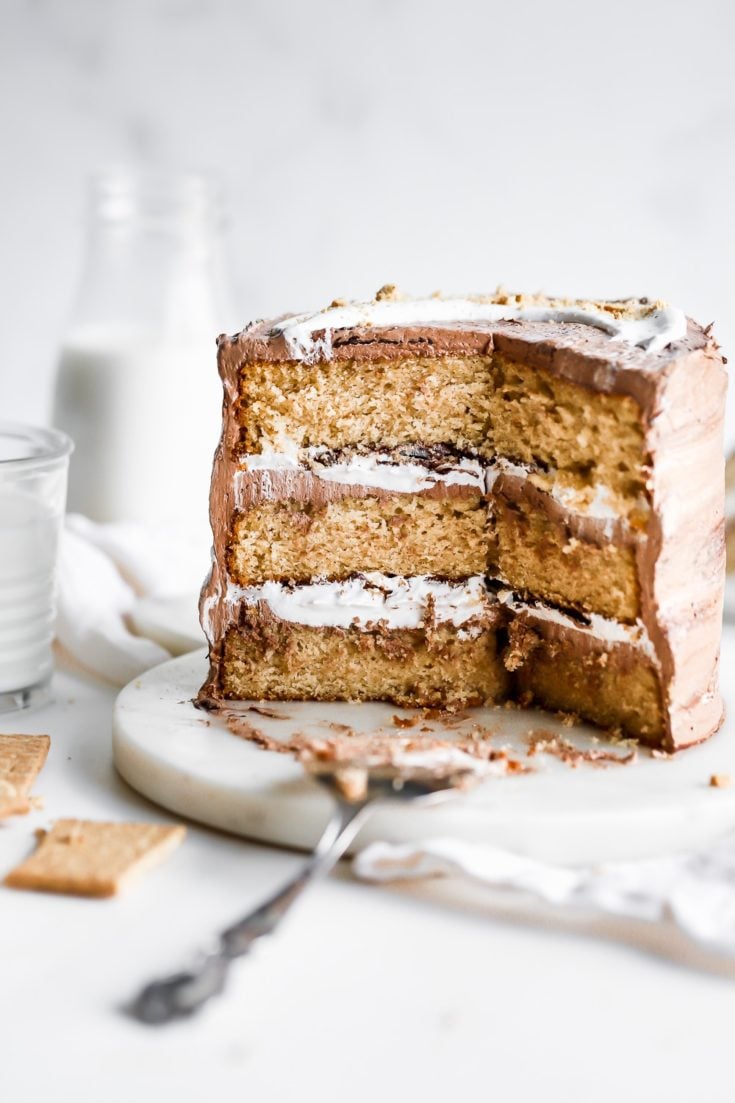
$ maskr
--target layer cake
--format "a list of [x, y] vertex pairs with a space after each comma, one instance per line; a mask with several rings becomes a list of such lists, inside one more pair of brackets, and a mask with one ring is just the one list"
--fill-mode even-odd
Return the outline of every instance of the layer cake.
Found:
[[735, 574], [735, 453], [731, 453], [727, 461], [726, 468], [726, 504], [725, 508], [726, 524], [726, 564], [728, 574]]
[[669, 751], [698, 741], [715, 731], [723, 718], [717, 678], [724, 567], [723, 362], [711, 333], [674, 308], [646, 300], [595, 302], [515, 295], [407, 300], [385, 287], [370, 304], [335, 303], [324, 311], [251, 324], [240, 335], [219, 338], [219, 370], [224, 385], [223, 432], [214, 463], [210, 509], [214, 540], [212, 568], [201, 597], [202, 622], [210, 643], [210, 673], [199, 700], [211, 705], [230, 699], [388, 700], [404, 706], [456, 708], [509, 700], [566, 710]]

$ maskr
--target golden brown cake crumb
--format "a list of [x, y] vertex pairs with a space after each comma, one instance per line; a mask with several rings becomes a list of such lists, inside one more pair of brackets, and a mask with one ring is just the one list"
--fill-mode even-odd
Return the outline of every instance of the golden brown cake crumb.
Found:
[[417, 726], [420, 722], [421, 716], [415, 716], [404, 718], [394, 715], [392, 718], [392, 723], [395, 727], [402, 728], [411, 728]]
[[348, 766], [335, 771], [334, 778], [341, 795], [346, 801], [355, 803], [363, 800], [367, 797], [368, 785], [368, 773], [367, 769], [357, 766], [352, 767]]
[[709, 783], [710, 787], [717, 788], [728, 788], [732, 783], [732, 778], [729, 774], [722, 773], [711, 775]]
[[637, 753], [635, 747], [626, 754], [620, 754], [603, 749], [591, 749], [585, 750], [577, 747], [570, 741], [554, 733], [541, 730], [529, 733], [527, 738], [528, 748], [528, 756], [532, 757], [540, 752], [552, 755], [573, 768], [585, 763], [600, 767], [631, 764], [636, 761]]

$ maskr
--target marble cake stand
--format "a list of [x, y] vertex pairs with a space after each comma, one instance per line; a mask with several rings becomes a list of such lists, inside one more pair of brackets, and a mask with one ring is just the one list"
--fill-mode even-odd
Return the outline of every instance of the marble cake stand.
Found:
[[[735, 695], [730, 691], [730, 717], [721, 733], [705, 744], [668, 759], [655, 758], [643, 750], [634, 764], [601, 768], [585, 763], [573, 768], [546, 754], [533, 756], [534, 773], [487, 779], [475, 790], [446, 805], [430, 809], [387, 807], [376, 812], [358, 838], [358, 847], [374, 840], [415, 841], [431, 836], [452, 836], [508, 848], [542, 859], [572, 863], [638, 858], [702, 846], [735, 826]], [[162, 664], [128, 685], [119, 695], [114, 709], [113, 742], [116, 768], [135, 790], [175, 813], [236, 834], [276, 845], [312, 849], [329, 813], [329, 799], [289, 756], [264, 750], [229, 733], [216, 718], [194, 708], [191, 700], [206, 675], [205, 651], [199, 650]], [[288, 702], [276, 705], [280, 719], [248, 713], [251, 724], [279, 739], [294, 731], [327, 734], [332, 721], [366, 731], [389, 723], [397, 708], [379, 704], [349, 705]], [[587, 727], [562, 728], [548, 715], [524, 710], [474, 710], [473, 719], [499, 730], [495, 740], [524, 753], [529, 728], [557, 729], [580, 746], [589, 746], [594, 733]], [[728, 629], [723, 644], [722, 668], [725, 681], [735, 673], [735, 631]], [[731, 774], [733, 786], [719, 789], [708, 785], [711, 774]]]

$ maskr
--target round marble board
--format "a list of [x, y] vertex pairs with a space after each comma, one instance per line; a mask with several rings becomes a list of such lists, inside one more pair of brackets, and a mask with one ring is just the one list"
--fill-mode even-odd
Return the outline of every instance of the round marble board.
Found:
[[[545, 752], [528, 759], [532, 772], [485, 779], [477, 788], [444, 805], [423, 809], [388, 805], [376, 810], [359, 836], [356, 848], [375, 840], [414, 842], [430, 836], [448, 836], [508, 848], [541, 859], [569, 863], [595, 862], [644, 857], [703, 846], [735, 825], [735, 685], [729, 688], [729, 719], [720, 733], [706, 743], [669, 758], [654, 757], [643, 749], [632, 764], [600, 767], [585, 761], [574, 767]], [[217, 717], [197, 709], [191, 703], [206, 674], [206, 651], [200, 650], [161, 664], [127, 685], [116, 701], [113, 726], [114, 760], [121, 775], [140, 793], [177, 814], [251, 839], [308, 850], [314, 846], [330, 812], [329, 798], [289, 755], [268, 751], [230, 733]], [[330, 724], [349, 725], [356, 731], [395, 730], [391, 718], [411, 713], [387, 704], [279, 702], [272, 709], [278, 716], [247, 712], [248, 721], [270, 737], [283, 739], [297, 732], [324, 736], [333, 733]], [[528, 750], [528, 730], [556, 731], [582, 749], [605, 746], [589, 726], [565, 727], [553, 716], [531, 710], [496, 708], [469, 711], [466, 724], [480, 723], [494, 730], [493, 743], [522, 758]], [[728, 628], [723, 641], [722, 670], [726, 683], [735, 671], [735, 632]], [[462, 734], [462, 724], [445, 728], [440, 720], [428, 721], [437, 733], [450, 739]], [[715, 789], [708, 784], [712, 774], [730, 774], [733, 786]]]

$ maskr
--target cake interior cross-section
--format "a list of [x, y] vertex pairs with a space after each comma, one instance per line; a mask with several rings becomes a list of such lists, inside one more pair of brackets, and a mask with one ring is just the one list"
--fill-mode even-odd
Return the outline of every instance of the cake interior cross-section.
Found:
[[600, 302], [505, 294], [408, 300], [386, 287], [369, 304], [335, 303], [324, 311], [254, 323], [238, 335], [219, 339], [219, 368], [224, 386], [223, 434], [215, 457], [210, 507], [214, 546], [212, 568], [201, 595], [201, 617], [210, 644], [210, 672], [198, 702], [212, 706], [233, 699], [386, 700], [402, 706], [454, 709], [512, 701], [572, 712], [594, 723], [670, 751], [712, 735], [722, 721], [718, 666], [724, 563], [723, 361], [711, 333], [668, 305], [643, 299]]

